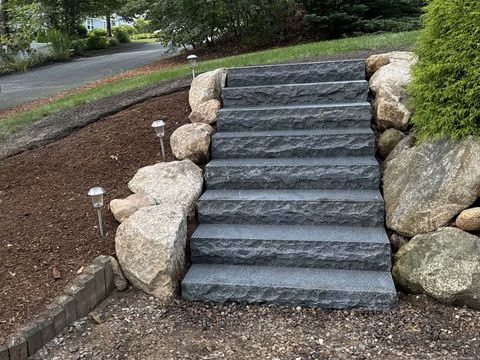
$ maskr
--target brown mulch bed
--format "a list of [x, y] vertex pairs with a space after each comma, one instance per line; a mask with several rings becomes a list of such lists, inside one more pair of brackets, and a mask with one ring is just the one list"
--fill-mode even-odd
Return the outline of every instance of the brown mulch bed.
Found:
[[479, 311], [439, 304], [423, 296], [402, 295], [399, 308], [388, 311], [340, 310], [325, 310], [313, 308], [231, 304], [208, 304], [177, 301], [166, 306], [154, 298], [133, 289], [123, 293], [116, 293], [95, 310], [96, 316], [76, 324], [62, 333], [34, 356], [34, 360], [120, 359], [137, 360], [200, 359], [265, 360], [370, 359], [384, 360], [439, 359], [445, 360], [478, 359], [480, 355], [480, 338], [478, 333]]
[[[75, 276], [78, 269], [87, 264], [99, 254], [114, 254], [114, 237], [117, 223], [108, 210], [104, 211], [106, 237], [102, 240], [97, 234], [95, 213], [86, 194], [90, 187], [99, 185], [107, 190], [107, 201], [129, 195], [127, 184], [140, 167], [160, 161], [160, 147], [150, 124], [160, 116], [166, 119], [166, 139], [167, 161], [173, 160], [168, 140], [171, 133], [179, 126], [188, 122], [188, 93], [184, 91], [152, 99], [90, 125], [57, 142], [0, 161], [0, 246], [2, 257], [0, 275], [0, 342], [18, 327], [26, 322], [54, 297], [59, 294], [65, 285]], [[61, 272], [61, 279], [55, 280], [52, 275], [53, 268]]]

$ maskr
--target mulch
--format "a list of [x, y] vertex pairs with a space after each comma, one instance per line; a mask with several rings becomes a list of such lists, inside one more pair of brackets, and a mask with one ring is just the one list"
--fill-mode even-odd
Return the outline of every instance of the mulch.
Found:
[[[60, 293], [66, 284], [75, 276], [78, 269], [88, 264], [99, 254], [114, 255], [114, 236], [118, 225], [108, 209], [104, 209], [105, 238], [100, 239], [96, 225], [96, 215], [86, 194], [91, 186], [103, 186], [107, 192], [107, 201], [129, 195], [127, 184], [139, 168], [161, 161], [159, 145], [150, 124], [160, 116], [166, 120], [166, 139], [167, 161], [174, 160], [169, 144], [169, 137], [176, 128], [189, 122], [188, 92], [183, 91], [149, 100], [94, 123], [57, 142], [0, 161], [0, 251], [2, 258], [0, 275], [0, 341], [41, 311], [43, 306]], [[54, 269], [60, 272], [62, 278], [55, 280], [51, 274]]]

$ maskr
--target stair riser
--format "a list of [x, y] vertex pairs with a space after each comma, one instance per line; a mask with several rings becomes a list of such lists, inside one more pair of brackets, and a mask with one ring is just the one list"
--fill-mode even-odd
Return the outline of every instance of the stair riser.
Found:
[[279, 158], [302, 157], [327, 157], [350, 156], [374, 156], [374, 138], [373, 134], [366, 133], [364, 134], [346, 134], [310, 135], [270, 136], [234, 137], [214, 136], [212, 146], [212, 155], [214, 159], [231, 158]]
[[372, 113], [370, 105], [354, 107], [322, 109], [314, 108], [276, 109], [221, 111], [218, 113], [217, 126], [219, 131], [252, 131], [275, 130], [294, 130], [309, 129], [332, 128], [369, 128], [371, 124]]
[[343, 62], [329, 62], [321, 63], [291, 64], [275, 66], [246, 68], [237, 68], [229, 69], [227, 80], [229, 87], [266, 85], [311, 83], [338, 81], [365, 80], [365, 65], [364, 61], [345, 61]]
[[324, 201], [308, 200], [303, 201], [273, 200], [200, 200], [198, 203], [199, 223], [216, 224], [220, 223], [229, 224], [248, 224], [309, 225], [338, 225], [374, 227], [384, 225], [384, 213], [383, 202], [332, 201], [322, 200]]
[[241, 107], [270, 106], [305, 105], [314, 104], [351, 103], [363, 102], [367, 101], [368, 91], [368, 84], [365, 80], [360, 82], [350, 82], [330, 83], [308, 84], [302, 85], [254, 87], [236, 88], [225, 88], [222, 93], [223, 99], [224, 108]]
[[367, 270], [390, 271], [391, 267], [390, 258], [390, 244], [384, 243], [328, 242], [324, 241], [318, 242], [293, 240], [289, 241], [245, 239], [218, 239], [192, 238], [191, 246], [193, 263], [210, 264], [251, 265], [311, 268], [328, 268], [352, 270]]
[[292, 306], [303, 306], [318, 307], [329, 309], [361, 308], [374, 309], [390, 309], [396, 305], [396, 293], [371, 293], [359, 291], [351, 291], [353, 292], [313, 289], [301, 289], [274, 287], [263, 287], [208, 284], [183, 284], [182, 286], [182, 297], [187, 300], [196, 301], [205, 301], [223, 303], [233, 301], [245, 303], [268, 303]]
[[229, 166], [221, 167], [206, 167], [205, 178], [208, 189], [305, 189], [318, 190], [337, 189], [360, 190], [374, 190], [379, 188], [380, 177], [379, 173], [378, 166], [357, 165], [359, 166], [346, 165], [344, 166], [253, 166], [248, 167], [244, 166], [240, 167]]

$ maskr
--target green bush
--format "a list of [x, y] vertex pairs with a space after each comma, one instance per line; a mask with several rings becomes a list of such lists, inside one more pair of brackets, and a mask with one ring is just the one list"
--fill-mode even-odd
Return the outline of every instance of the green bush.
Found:
[[119, 25], [112, 27], [112, 30], [119, 29], [125, 32], [130, 36], [134, 34], [138, 33], [138, 32], [134, 26], [132, 26], [125, 24], [121, 24], [123, 25]]
[[112, 29], [112, 33], [114, 37], [118, 40], [119, 43], [126, 43], [130, 42], [130, 36], [128, 32], [122, 28], [120, 27], [113, 27]]
[[135, 40], [144, 39], [150, 39], [157, 38], [158, 36], [158, 35], [151, 33], [139, 33], [131, 36], [131, 38]]
[[87, 51], [89, 46], [88, 43], [88, 39], [84, 39], [82, 38], [83, 39], [78, 39], [72, 40], [71, 45], [71, 49], [73, 50], [73, 54], [76, 55], [82, 55]]
[[48, 42], [51, 43], [53, 54], [54, 59], [59, 60], [63, 60], [68, 59], [71, 55], [71, 41], [69, 36], [58, 30], [51, 30], [47, 32], [46, 38]]
[[108, 41], [106, 36], [98, 35], [91, 31], [88, 36], [87, 41], [88, 49], [96, 50], [99, 49], [104, 49], [108, 47]]
[[120, 44], [117, 38], [113, 37], [109, 37], [111, 38], [108, 38], [108, 45], [111, 46], [118, 46]]
[[89, 31], [88, 35], [105, 36], [106, 38], [107, 34], [107, 31], [103, 29], [97, 28], [99, 29], [93, 29]]
[[410, 87], [411, 97], [411, 104], [415, 111], [412, 119], [418, 138], [422, 140], [446, 136], [454, 138], [459, 138], [471, 135], [480, 136], [480, 8], [477, 1], [469, 0], [432, 0], [426, 8], [426, 13], [423, 17], [424, 28], [420, 35], [417, 51], [419, 58], [419, 62], [413, 69], [413, 80]]
[[402, 32], [407, 31], [418, 30], [421, 26], [421, 22], [419, 17], [415, 16], [416, 17], [406, 17], [393, 19], [380, 19], [364, 20], [359, 24], [359, 28], [360, 32], [365, 33], [392, 32]]

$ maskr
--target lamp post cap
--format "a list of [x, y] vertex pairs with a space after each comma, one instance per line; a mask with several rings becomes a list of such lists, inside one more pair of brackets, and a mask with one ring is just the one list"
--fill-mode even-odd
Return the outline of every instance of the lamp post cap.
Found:
[[198, 59], [198, 57], [196, 55], [192, 54], [193, 55], [189, 55], [187, 58], [187, 60], [191, 60]]
[[94, 196], [103, 195], [107, 192], [101, 187], [94, 187], [90, 189], [88, 193], [88, 196]]
[[154, 121], [151, 126], [152, 128], [156, 128], [161, 127], [165, 125], [165, 123], [163, 119], [159, 119], [159, 120]]

